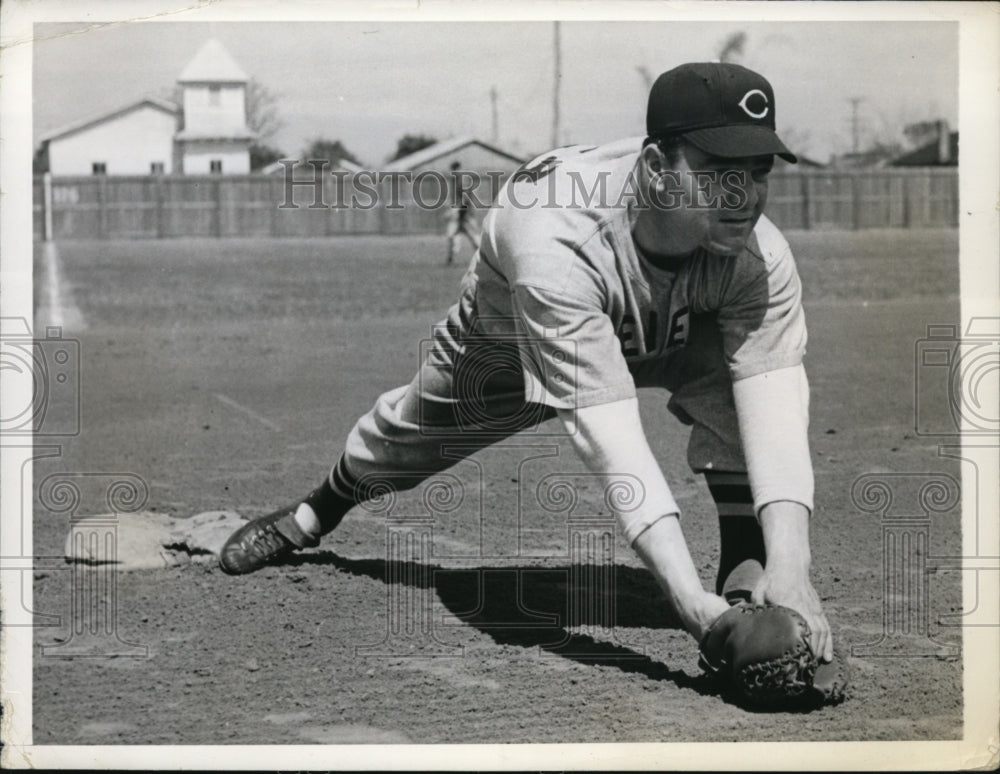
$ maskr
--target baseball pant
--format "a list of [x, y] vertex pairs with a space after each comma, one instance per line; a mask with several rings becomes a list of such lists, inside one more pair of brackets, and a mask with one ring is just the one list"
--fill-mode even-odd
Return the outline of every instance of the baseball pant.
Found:
[[473, 250], [478, 250], [479, 246], [480, 236], [474, 222], [470, 218], [462, 219], [454, 218], [448, 222], [446, 234], [447, 242], [447, 262], [451, 263], [455, 254], [461, 249], [461, 240], [463, 236], [468, 240]]

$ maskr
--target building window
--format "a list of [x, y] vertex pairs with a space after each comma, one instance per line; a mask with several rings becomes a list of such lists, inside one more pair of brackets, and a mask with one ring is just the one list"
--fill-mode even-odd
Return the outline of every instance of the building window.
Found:
[[222, 173], [222, 160], [218, 159], [211, 159], [210, 162], [210, 173]]
[[221, 86], [212, 83], [209, 87], [209, 105], [213, 107], [218, 107], [221, 103]]
[[150, 165], [150, 174], [155, 175], [160, 175], [164, 174], [164, 162], [152, 162]]
[[92, 175], [107, 175], [106, 162], [92, 162]]

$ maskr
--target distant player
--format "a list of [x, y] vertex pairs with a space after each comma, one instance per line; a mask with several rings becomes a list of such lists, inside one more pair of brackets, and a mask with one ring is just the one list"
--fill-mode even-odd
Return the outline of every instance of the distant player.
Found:
[[452, 207], [448, 215], [446, 235], [447, 243], [446, 265], [451, 265], [461, 245], [461, 237], [465, 237], [471, 245], [473, 250], [478, 250], [480, 237], [479, 230], [471, 210], [468, 195], [459, 183], [458, 172], [461, 166], [460, 162], [456, 161], [449, 166], [452, 172], [452, 184], [453, 198]]
[[[433, 351], [410, 384], [384, 393], [350, 431], [343, 454], [320, 486], [301, 501], [243, 526], [221, 551], [222, 569], [235, 574], [251, 572], [300, 548], [317, 545], [366, 494], [358, 481], [383, 473], [405, 489], [454, 464], [457, 458], [548, 418], [558, 418], [586, 466], [607, 486], [641, 480], [645, 496], [637, 509], [615, 513], [621, 533], [655, 577], [683, 625], [698, 639], [740, 596], [794, 608], [808, 621], [813, 652], [828, 662], [833, 654], [830, 629], [810, 579], [810, 531], [814, 485], [807, 435], [809, 392], [803, 362], [807, 339], [799, 278], [788, 243], [763, 213], [774, 155], [797, 161], [774, 132], [775, 102], [771, 85], [761, 76], [737, 65], [685, 64], [658, 77], [649, 95], [646, 137], [595, 148], [570, 147], [539, 156], [512, 176], [485, 218], [482, 242], [463, 282], [459, 301], [435, 330]], [[715, 594], [703, 588], [682, 532], [680, 511], [647, 441], [636, 398], [636, 388], [652, 386], [670, 391], [669, 410], [692, 427], [687, 454], [692, 469], [704, 474], [719, 514], [721, 552]]]

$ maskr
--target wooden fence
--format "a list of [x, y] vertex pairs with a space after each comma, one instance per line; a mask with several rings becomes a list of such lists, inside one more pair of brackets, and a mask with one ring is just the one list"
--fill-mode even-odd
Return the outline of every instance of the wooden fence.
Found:
[[894, 168], [890, 169], [787, 172], [772, 174], [767, 207], [768, 216], [782, 229], [848, 229], [926, 227], [958, 227], [958, 168]]
[[[280, 175], [211, 176], [67, 177], [51, 178], [51, 236], [55, 239], [105, 239], [194, 237], [321, 237], [348, 234], [401, 234], [442, 232], [448, 204], [441, 177], [423, 177], [417, 190], [403, 177], [376, 182], [370, 177], [321, 177], [321, 189], [299, 183], [291, 187]], [[896, 169], [784, 172], [772, 173], [767, 213], [782, 229], [848, 229], [958, 226], [958, 174], [955, 168]], [[43, 177], [34, 181], [34, 238], [44, 239], [46, 215]], [[490, 202], [503, 179], [498, 176], [482, 180], [475, 194], [481, 202]], [[299, 171], [295, 180], [312, 179]]]

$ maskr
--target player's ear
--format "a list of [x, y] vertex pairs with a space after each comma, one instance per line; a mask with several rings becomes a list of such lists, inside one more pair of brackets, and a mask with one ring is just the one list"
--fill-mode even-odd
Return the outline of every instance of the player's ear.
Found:
[[641, 151], [640, 157], [644, 166], [649, 174], [650, 178], [655, 178], [662, 174], [666, 169], [667, 163], [665, 155], [658, 143], [652, 140], [647, 140]]

